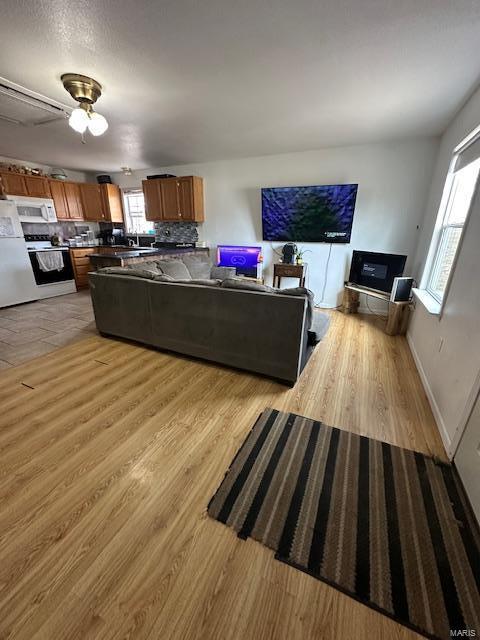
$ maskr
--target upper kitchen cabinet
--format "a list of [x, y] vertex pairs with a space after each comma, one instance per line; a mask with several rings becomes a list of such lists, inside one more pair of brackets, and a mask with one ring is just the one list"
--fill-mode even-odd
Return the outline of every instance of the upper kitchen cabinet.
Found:
[[203, 180], [195, 176], [183, 177], [177, 180], [178, 205], [179, 217], [184, 220], [200, 222], [204, 222], [204, 207]]
[[80, 193], [84, 217], [85, 220], [94, 221], [106, 221], [106, 212], [101, 190], [100, 185], [93, 183], [80, 183]]
[[123, 223], [124, 219], [121, 193], [119, 187], [113, 184], [103, 184], [71, 182], [37, 176], [29, 176], [17, 173], [0, 171], [0, 178], [6, 194], [12, 195], [53, 199], [58, 220], [77, 220], [100, 221]]
[[53, 179], [49, 181], [51, 196], [54, 202], [56, 214], [59, 220], [83, 220], [83, 211], [80, 196], [80, 191], [79, 184], [74, 182], [64, 182]]
[[160, 181], [156, 179], [154, 180], [146, 180], [142, 181], [142, 185], [145, 203], [145, 213], [146, 219], [151, 221], [162, 220], [162, 203]]
[[1, 172], [0, 175], [4, 189], [5, 193], [9, 195], [28, 196], [25, 180], [25, 176], [23, 175], [10, 172]]
[[49, 182], [47, 178], [39, 176], [29, 176], [12, 172], [0, 172], [0, 175], [5, 193], [9, 195], [13, 195], [30, 197], [51, 198]]
[[117, 185], [109, 184], [80, 183], [80, 191], [84, 216], [86, 220], [104, 222], [110, 221], [115, 222], [123, 222], [123, 211], [120, 190]]
[[75, 182], [64, 182], [65, 195], [68, 209], [68, 214], [70, 219], [84, 220], [84, 216], [82, 203], [80, 189], [80, 184]]
[[108, 221], [120, 223], [124, 222], [122, 199], [120, 188], [114, 184], [107, 183], [101, 185], [102, 196], [104, 203], [104, 210], [106, 213]]
[[145, 199], [146, 215], [147, 220], [180, 221], [187, 221], [204, 222], [203, 179], [195, 176], [187, 176], [176, 178], [162, 178], [142, 181]]
[[182, 218], [179, 212], [179, 194], [178, 181], [175, 177], [174, 179], [165, 179], [160, 181], [160, 189], [162, 216], [162, 220], [169, 221], [175, 221]]
[[25, 176], [25, 181], [27, 189], [27, 195], [32, 197], [45, 198], [50, 198], [51, 196], [50, 187], [48, 178], [35, 176]]
[[58, 219], [70, 219], [68, 208], [65, 192], [65, 185], [59, 180], [50, 180], [50, 187], [51, 197], [54, 201], [55, 211]]

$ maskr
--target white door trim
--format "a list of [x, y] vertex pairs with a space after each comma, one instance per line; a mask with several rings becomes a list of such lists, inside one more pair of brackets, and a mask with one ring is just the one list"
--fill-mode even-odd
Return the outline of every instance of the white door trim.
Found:
[[451, 441], [452, 459], [455, 455], [468, 422], [476, 401], [480, 393], [480, 369], [470, 392], [464, 409], [453, 437]]

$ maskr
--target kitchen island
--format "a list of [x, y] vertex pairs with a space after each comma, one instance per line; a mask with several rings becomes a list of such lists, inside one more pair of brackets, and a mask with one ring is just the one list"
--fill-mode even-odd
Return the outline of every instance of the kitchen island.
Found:
[[107, 252], [103, 250], [89, 254], [90, 264], [91, 270], [95, 271], [101, 268], [111, 266], [124, 266], [156, 259], [169, 259], [180, 258], [186, 255], [209, 255], [209, 248], [173, 248], [163, 247], [161, 248], [127, 248], [110, 250]]

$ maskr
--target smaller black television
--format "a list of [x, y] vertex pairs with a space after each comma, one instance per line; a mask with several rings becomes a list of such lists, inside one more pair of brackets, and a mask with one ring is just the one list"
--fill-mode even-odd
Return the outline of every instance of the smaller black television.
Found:
[[392, 290], [394, 278], [402, 276], [407, 258], [405, 255], [358, 251], [354, 249], [353, 253], [349, 278], [349, 283], [375, 290], [388, 293]]

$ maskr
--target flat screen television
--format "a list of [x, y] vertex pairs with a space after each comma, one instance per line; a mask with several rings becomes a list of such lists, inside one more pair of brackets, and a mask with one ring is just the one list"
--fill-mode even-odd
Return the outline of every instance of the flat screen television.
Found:
[[257, 267], [261, 259], [261, 247], [255, 246], [217, 245], [217, 266], [235, 267], [237, 275], [244, 275], [250, 277], [257, 277]]
[[402, 276], [407, 258], [405, 255], [358, 251], [354, 249], [353, 253], [349, 278], [349, 283], [375, 290], [390, 293], [392, 289], [394, 278]]
[[346, 243], [350, 241], [358, 184], [341, 184], [335, 185], [262, 188], [262, 219], [263, 239], [268, 241]]

